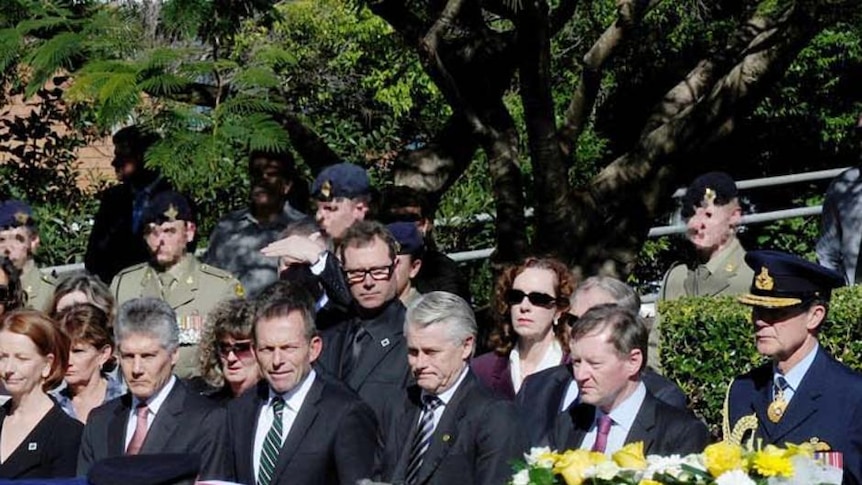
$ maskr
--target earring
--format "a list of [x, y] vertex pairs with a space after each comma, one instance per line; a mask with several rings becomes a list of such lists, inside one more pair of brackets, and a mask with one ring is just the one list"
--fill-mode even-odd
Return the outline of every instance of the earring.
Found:
[[559, 325], [559, 317], [555, 317], [553, 321], [553, 326], [556, 327]]

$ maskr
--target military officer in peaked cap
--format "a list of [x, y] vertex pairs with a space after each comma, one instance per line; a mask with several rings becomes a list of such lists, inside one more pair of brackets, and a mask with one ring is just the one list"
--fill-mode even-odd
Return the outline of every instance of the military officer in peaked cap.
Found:
[[151, 254], [150, 261], [126, 268], [116, 275], [111, 284], [111, 290], [119, 305], [132, 298], [151, 297], [162, 299], [172, 306], [177, 315], [180, 332], [180, 355], [175, 371], [179, 377], [186, 378], [197, 375], [197, 348], [208, 314], [218, 302], [228, 298], [244, 296], [244, 290], [240, 282], [230, 273], [200, 262], [188, 249], [188, 244], [194, 240], [196, 229], [194, 214], [186, 198], [177, 192], [167, 191], [159, 194], [152, 200], [142, 217], [145, 241]]
[[8, 258], [17, 269], [21, 271], [21, 282], [27, 296], [27, 307], [39, 310], [45, 310], [45, 306], [53, 294], [57, 282], [53, 276], [42, 273], [35, 263], [34, 256], [40, 244], [39, 232], [30, 207], [26, 203], [15, 200], [8, 200], [0, 203], [0, 254]]
[[761, 355], [769, 358], [770, 362], [734, 379], [728, 390], [724, 419], [724, 438], [741, 443], [753, 439], [762, 440], [760, 444], [812, 443], [822, 458], [835, 465], [844, 467], [844, 484], [859, 484], [862, 479], [862, 376], [836, 360], [818, 344], [818, 336], [825, 322], [832, 290], [843, 285], [844, 275], [792, 255], [775, 251], [753, 251], [744, 258], [755, 274], [749, 292], [737, 298], [741, 303], [751, 306], [756, 348]]

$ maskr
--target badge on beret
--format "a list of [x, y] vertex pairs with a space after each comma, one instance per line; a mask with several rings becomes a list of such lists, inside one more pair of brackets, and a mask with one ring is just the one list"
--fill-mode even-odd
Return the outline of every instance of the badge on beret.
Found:
[[26, 225], [28, 223], [29, 219], [29, 215], [23, 212], [20, 212], [20, 211], [15, 213], [14, 218], [18, 224], [22, 225]]
[[703, 200], [708, 204], [714, 203], [715, 200], [717, 195], [715, 190], [711, 188], [706, 188], [704, 194]]
[[241, 298], [245, 296], [245, 292], [244, 288], [241, 283], [237, 283], [234, 288], [236, 296]]
[[768, 270], [765, 266], [761, 268], [760, 273], [756, 276], [755, 281], [755, 287], [758, 289], [768, 291], [772, 290], [774, 286], [774, 279], [768, 274]]
[[172, 222], [176, 221], [176, 219], [179, 213], [176, 207], [172, 204], [170, 204], [168, 208], [163, 214], [167, 219], [168, 221]]
[[320, 192], [323, 197], [327, 198], [331, 197], [332, 189], [332, 185], [330, 180], [325, 180], [322, 185], [320, 189]]

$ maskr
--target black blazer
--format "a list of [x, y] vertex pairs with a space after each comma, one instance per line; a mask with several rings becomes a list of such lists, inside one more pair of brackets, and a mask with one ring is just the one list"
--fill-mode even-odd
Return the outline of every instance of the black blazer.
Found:
[[[376, 318], [363, 320], [356, 317], [322, 333], [323, 349], [317, 365], [331, 376], [345, 383], [361, 397], [374, 410], [379, 422], [383, 423], [381, 419], [381, 413], [388, 400], [400, 398], [409, 381], [410, 373], [407, 358], [407, 348], [403, 330], [406, 308], [396, 299], [387, 304], [386, 308]], [[346, 357], [352, 350], [351, 327], [359, 321], [371, 334], [371, 339], [366, 345], [359, 359], [352, 368], [348, 368]]]
[[[70, 417], [55, 403], [51, 409], [0, 466], [0, 478], [5, 479], [36, 478], [55, 478], [74, 477], [78, 452], [83, 425], [78, 421]], [[0, 434], [2, 434], [3, 423], [11, 408], [11, 401], [7, 401], [0, 409]]]
[[[672, 407], [658, 400], [647, 391], [643, 402], [631, 429], [625, 439], [625, 444], [641, 441], [644, 443], [644, 454], [655, 454], [665, 456], [673, 454], [683, 455], [702, 452], [709, 442], [709, 432], [703, 423], [686, 411]], [[595, 406], [581, 403], [570, 408], [567, 412], [558, 413], [555, 428], [550, 441], [551, 449], [579, 449], [584, 438], [595, 420]]]
[[[378, 444], [377, 425], [373, 412], [356, 394], [339, 383], [331, 381], [318, 374], [310, 389], [280, 450], [271, 484], [312, 485], [355, 484], [359, 479], [371, 477], [374, 459]], [[256, 388], [228, 404], [228, 427], [231, 445], [231, 463], [238, 483], [256, 484], [253, 462], [254, 438], [259, 414], [269, 395], [269, 385], [263, 380]]]
[[[448, 404], [434, 432], [430, 446], [423, 460], [416, 484], [463, 485], [479, 484], [486, 485], [500, 485], [508, 482], [512, 475], [511, 462], [521, 458], [526, 446], [524, 435], [517, 420], [514, 404], [495, 396], [479, 382], [470, 370]], [[421, 411], [421, 390], [416, 386], [411, 386], [404, 397], [386, 410], [386, 419], [391, 420], [383, 452], [378, 458], [377, 478], [385, 482], [400, 483], [405, 479], [411, 446]]]
[[[200, 473], [200, 480], [214, 479], [229, 480], [233, 478], [227, 465], [227, 451], [225, 410], [210, 400], [189, 390], [184, 382], [178, 379], [154, 418], [140, 452], [149, 454], [166, 453], [188, 453], [200, 455], [202, 465]], [[132, 395], [128, 393], [93, 410], [84, 429], [77, 468], [78, 476], [85, 476], [94, 462], [107, 457], [122, 456], [125, 452], [125, 435], [132, 404]]]
[[[572, 366], [568, 364], [550, 368], [527, 377], [515, 399], [521, 420], [531, 446], [547, 446], [552, 433], [557, 415], [561, 412], [562, 402], [566, 391], [573, 378]], [[675, 408], [687, 410], [687, 400], [681, 389], [673, 382], [650, 369], [645, 369], [641, 378], [648, 392], [659, 400]]]

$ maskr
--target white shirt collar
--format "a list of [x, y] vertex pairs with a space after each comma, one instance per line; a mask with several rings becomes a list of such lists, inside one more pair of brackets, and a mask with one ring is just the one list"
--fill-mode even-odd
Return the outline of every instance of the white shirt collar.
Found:
[[[154, 395], [145, 401], [150, 414], [155, 415], [157, 414], [161, 406], [167, 398], [176, 383], [176, 377], [172, 374], [166, 384]], [[133, 395], [133, 404], [132, 409], [134, 411], [142, 401]]]
[[[546, 351], [539, 364], [533, 372], [536, 373], [560, 365], [563, 359], [563, 353], [562, 348], [558, 340], [554, 338]], [[520, 366], [520, 354], [516, 345], [510, 352], [509, 356], [510, 368], [510, 372], [514, 390], [516, 393], [519, 391], [524, 379]]]
[[316, 371], [312, 368], [311, 370], [297, 386], [283, 394], [278, 394], [269, 386], [269, 395], [267, 405], [271, 404], [274, 398], [280, 397], [284, 400], [287, 407], [295, 413], [299, 411], [316, 377]]
[[[646, 395], [646, 387], [642, 382], [638, 382], [634, 392], [615, 408], [611, 410], [609, 414], [614, 423], [622, 428], [627, 434], [631, 428], [637, 416]], [[603, 413], [597, 409], [596, 414], [596, 420]]]
[[[813, 363], [819, 348], [819, 343], [815, 342], [815, 345], [803, 359], [793, 367], [790, 371], [783, 375], [788, 384], [793, 391], [797, 390], [806, 373]], [[781, 375], [780, 371], [774, 365], [774, 376]]]
[[[437, 395], [437, 396], [442, 402], [444, 406], [448, 404], [451, 400], [458, 388], [461, 384], [466, 376], [468, 368], [468, 365], [465, 364], [457, 380], [454, 385], [453, 385], [443, 392]], [[421, 395], [424, 396], [430, 394], [423, 390]]]

